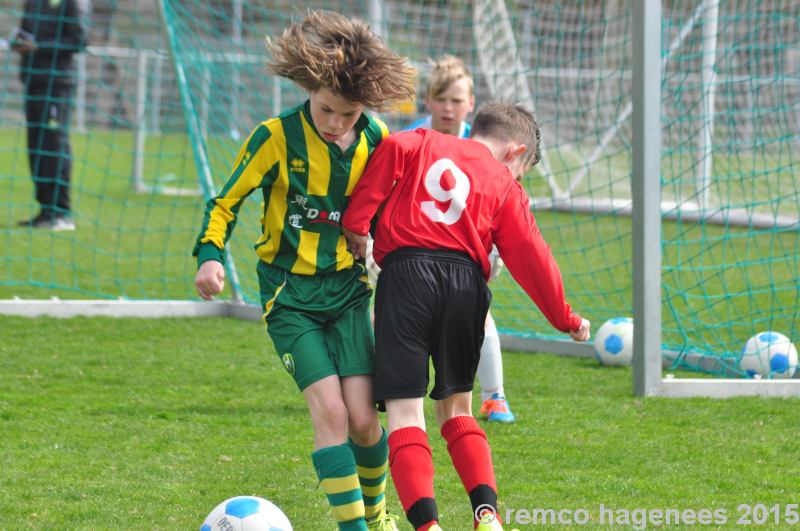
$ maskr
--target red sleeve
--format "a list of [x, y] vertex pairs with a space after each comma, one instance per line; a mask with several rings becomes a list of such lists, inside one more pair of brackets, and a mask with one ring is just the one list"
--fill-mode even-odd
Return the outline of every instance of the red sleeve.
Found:
[[553, 326], [564, 333], [580, 328], [581, 317], [570, 309], [570, 305], [566, 303], [561, 273], [548, 245], [543, 238], [530, 211], [528, 198], [520, 185], [514, 182], [500, 208], [496, 213], [491, 228], [493, 242], [497, 247], [501, 256], [513, 278], [518, 282]]
[[389, 195], [395, 183], [402, 176], [404, 165], [404, 158], [402, 145], [396, 135], [391, 135], [380, 143], [373, 153], [360, 179], [353, 192], [342, 220], [342, 226], [356, 234], [364, 235], [368, 233], [371, 221], [380, 205]]

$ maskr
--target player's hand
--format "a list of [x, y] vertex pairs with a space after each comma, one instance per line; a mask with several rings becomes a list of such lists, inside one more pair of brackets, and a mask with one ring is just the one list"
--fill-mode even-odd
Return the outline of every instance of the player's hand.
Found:
[[367, 241], [368, 239], [366, 235], [359, 235], [354, 233], [346, 228], [342, 228], [343, 233], [347, 241], [347, 249], [356, 259], [361, 258], [365, 258], [367, 253], [366, 254]]
[[198, 293], [204, 300], [212, 300], [214, 296], [222, 291], [224, 287], [225, 273], [223, 265], [219, 262], [215, 260], [208, 260], [201, 265], [196, 274], [195, 285]]
[[590, 336], [590, 322], [586, 319], [582, 319], [581, 325], [578, 329], [569, 332], [570, 337], [575, 341], [580, 342], [584, 342], [589, 340]]
[[21, 54], [25, 54], [30, 53], [36, 50], [37, 46], [35, 42], [25, 39], [18, 39], [12, 42], [11, 48], [16, 52]]
[[10, 48], [14, 51], [20, 54], [27, 54], [36, 51], [37, 45], [33, 35], [19, 28], [15, 28], [9, 37], [10, 44]]

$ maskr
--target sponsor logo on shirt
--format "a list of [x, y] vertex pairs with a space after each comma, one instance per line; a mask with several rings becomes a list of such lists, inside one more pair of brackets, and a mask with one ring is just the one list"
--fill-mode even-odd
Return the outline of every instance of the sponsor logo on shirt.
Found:
[[[309, 219], [311, 223], [327, 223], [333, 225], [338, 226], [341, 220], [341, 211], [328, 211], [322, 210], [308, 206], [308, 198], [302, 195], [296, 194], [294, 200], [289, 202], [302, 208], [305, 212], [305, 219]], [[287, 217], [289, 225], [295, 228], [303, 228], [301, 221], [303, 218], [302, 214], [293, 214]]]
[[317, 223], [322, 222], [338, 226], [341, 219], [341, 212], [337, 211], [333, 211], [329, 212], [325, 211], [321, 211], [315, 208], [309, 208], [306, 213], [306, 217], [310, 220], [311, 223]]

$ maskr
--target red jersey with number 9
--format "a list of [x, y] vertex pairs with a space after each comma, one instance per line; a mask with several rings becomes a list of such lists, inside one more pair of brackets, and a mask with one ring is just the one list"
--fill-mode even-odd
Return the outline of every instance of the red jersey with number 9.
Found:
[[470, 139], [462, 139], [427, 129], [391, 134], [377, 147], [352, 195], [342, 221], [343, 227], [357, 234], [366, 235], [372, 219], [382, 205], [376, 229], [373, 257], [379, 266], [387, 253], [402, 247], [442, 249], [464, 252], [480, 265], [487, 280], [490, 272], [489, 254], [494, 243], [512, 275], [534, 301], [555, 328], [564, 332], [578, 329], [582, 319], [565, 303], [560, 271], [531, 214], [527, 195], [505, 166], [496, 160], [486, 145]]

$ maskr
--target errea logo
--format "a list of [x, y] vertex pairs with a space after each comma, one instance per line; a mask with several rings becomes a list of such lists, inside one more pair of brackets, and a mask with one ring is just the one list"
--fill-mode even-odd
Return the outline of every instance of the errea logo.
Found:
[[305, 161], [296, 157], [295, 159], [291, 160], [290, 165], [290, 172], [305, 172]]

